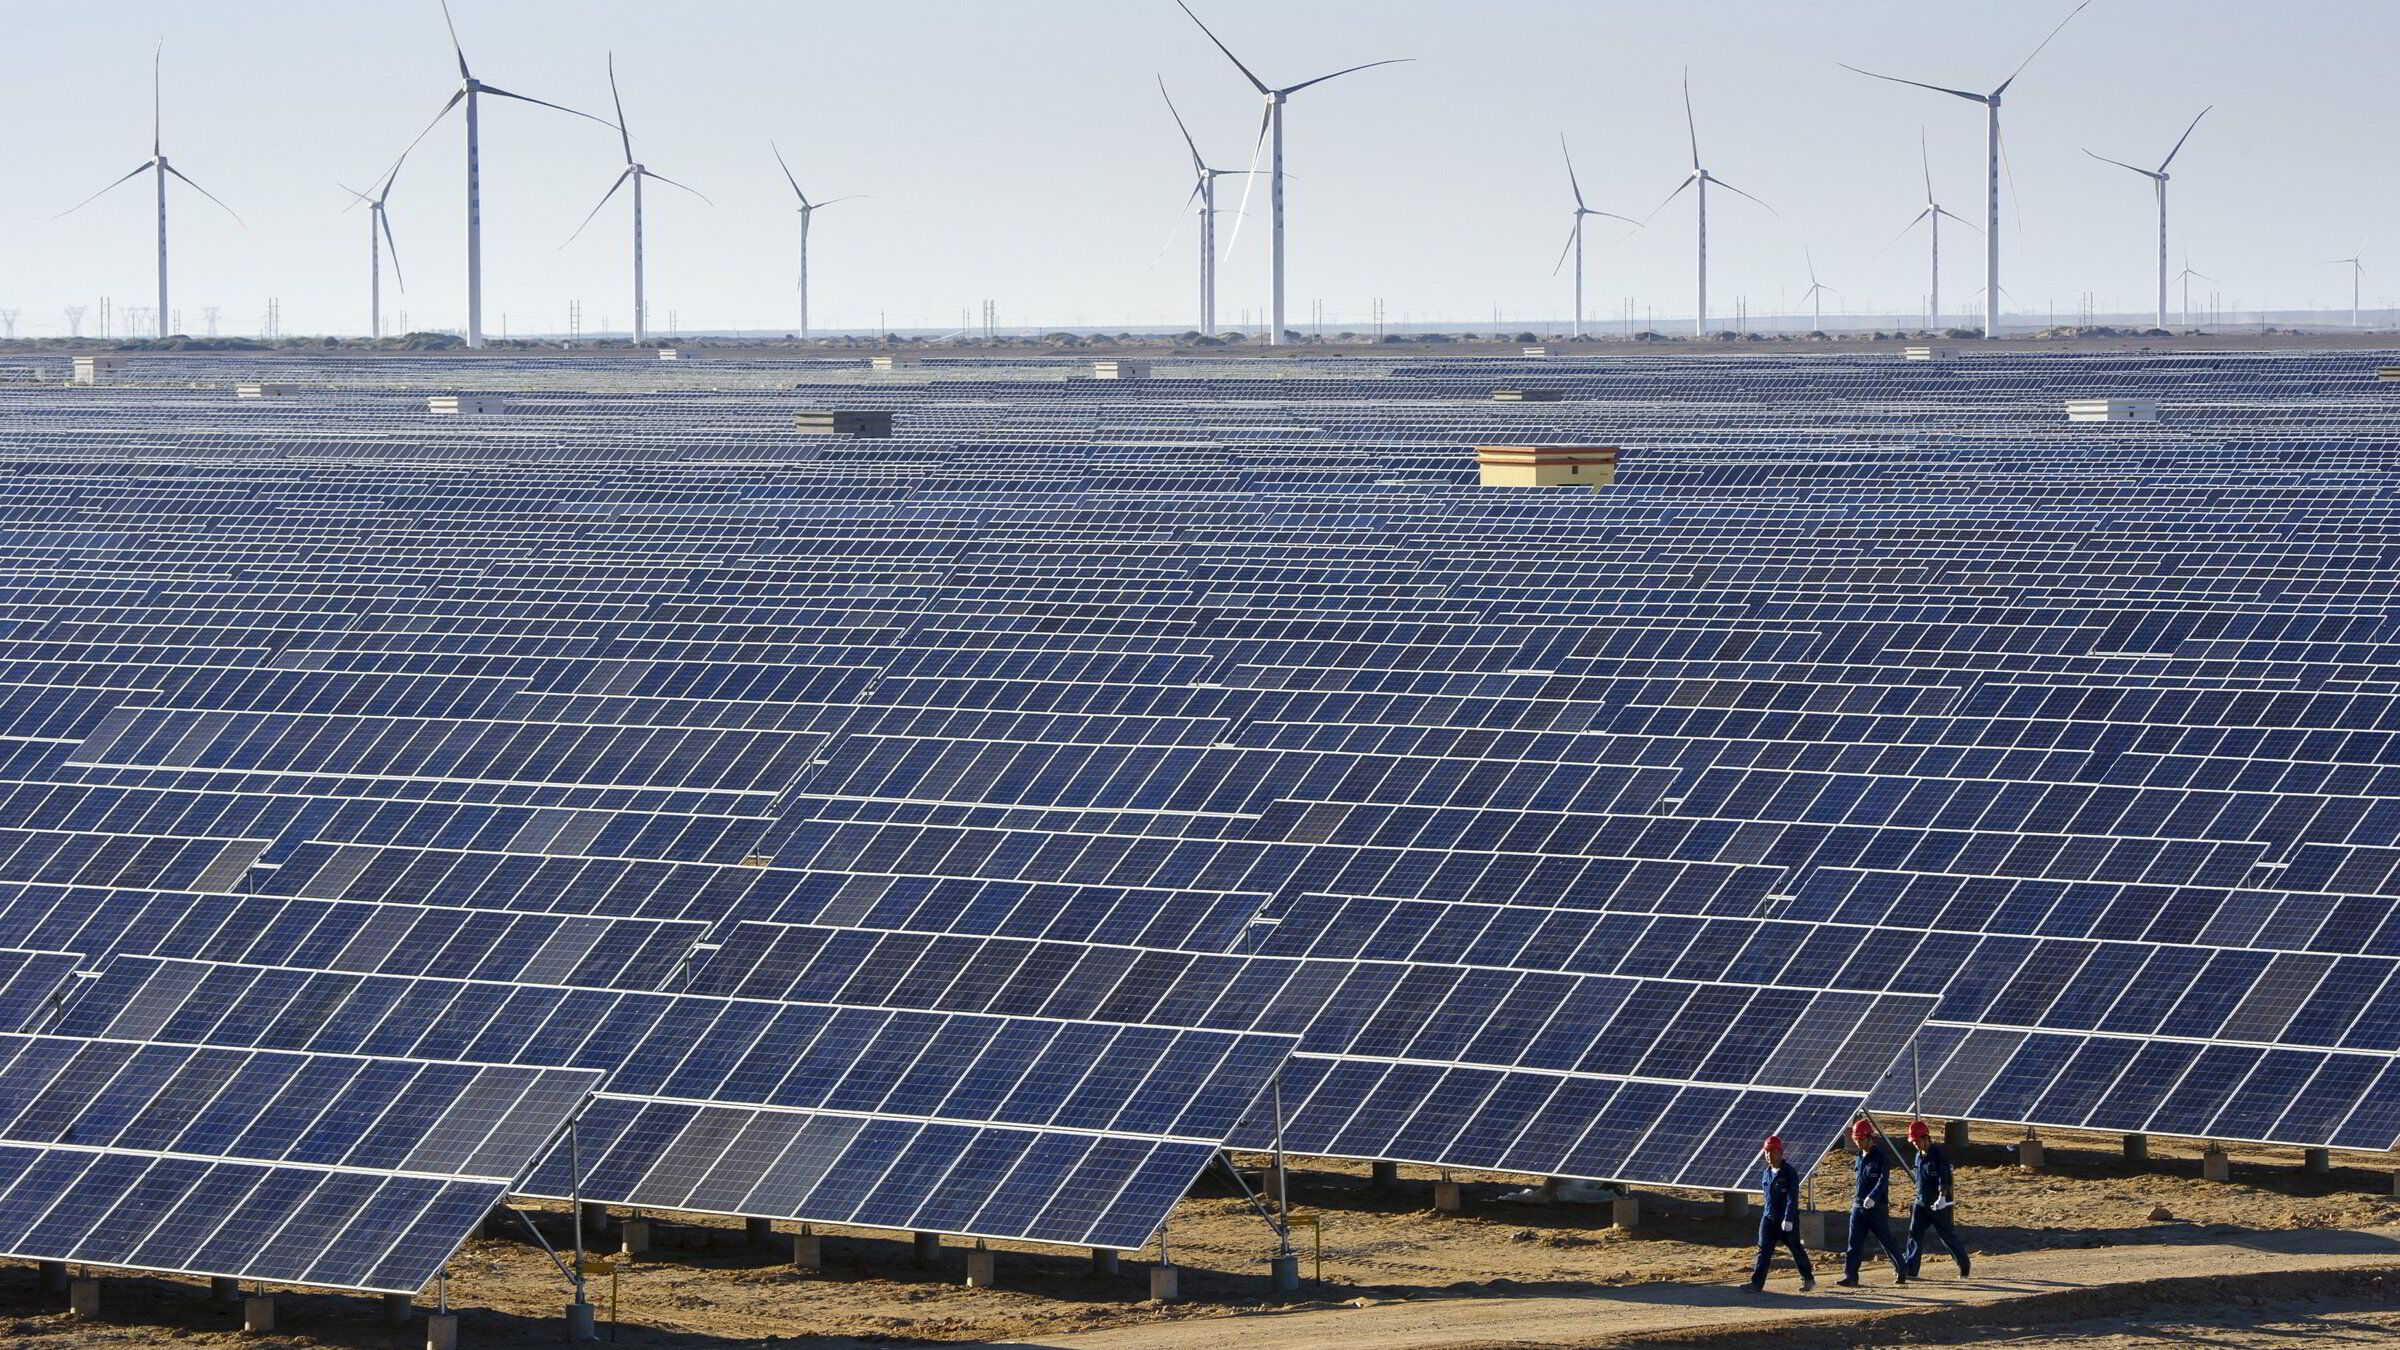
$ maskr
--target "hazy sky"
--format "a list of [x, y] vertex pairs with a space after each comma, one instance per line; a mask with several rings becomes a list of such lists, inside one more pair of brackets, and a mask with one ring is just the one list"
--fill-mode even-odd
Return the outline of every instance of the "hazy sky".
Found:
[[[1839, 59], [1938, 84], [1989, 89], [2067, 9], [2068, 0], [1194, 0], [1216, 31], [1271, 83], [1288, 83], [1379, 57], [1416, 57], [1300, 93], [1288, 113], [1291, 320], [1321, 298], [1336, 326], [1360, 325], [1377, 297], [1393, 317], [1487, 327], [1495, 305], [1515, 324], [1568, 312], [1568, 278], [1550, 275], [1569, 219], [1557, 135], [1569, 135], [1591, 206], [1642, 217], [1688, 172], [1677, 80], [1690, 63], [1703, 157], [1716, 175], [1776, 207], [1712, 195], [1712, 309], [1791, 310], [1807, 283], [1803, 244], [1846, 310], [1914, 311], [1925, 286], [1922, 234], [1890, 244], [1921, 204], [1918, 129], [1928, 131], [1943, 204], [1980, 221], [1981, 109], [1841, 71]], [[989, 297], [1007, 326], [1192, 322], [1194, 246], [1184, 155], [1152, 80], [1162, 73], [1215, 164], [1244, 168], [1257, 130], [1258, 99], [1169, 0], [455, 0], [460, 33], [480, 79], [596, 113], [608, 107], [603, 60], [613, 48], [638, 155], [716, 204], [654, 188], [647, 213], [654, 325], [791, 327], [795, 217], [767, 145], [777, 139], [812, 194], [870, 194], [817, 217], [814, 308], [819, 325], [949, 326]], [[150, 47], [166, 40], [166, 148], [173, 162], [243, 214], [246, 230], [186, 189], [173, 193], [177, 307], [195, 334], [215, 304], [225, 332], [255, 332], [267, 296], [280, 297], [285, 332], [364, 330], [365, 222], [336, 183], [364, 186], [425, 124], [456, 83], [435, 0], [116, 0], [76, 6], [19, 0], [0, 61], [17, 129], [0, 147], [0, 309], [20, 310], [19, 332], [64, 332], [62, 306], [149, 303], [152, 226], [146, 178], [60, 220], [50, 218], [146, 157]], [[2147, 182], [2081, 152], [2153, 164], [2202, 105], [2216, 105], [2175, 166], [2176, 246], [2231, 304], [2348, 304], [2346, 272], [2323, 262], [2365, 247], [2370, 306], [2400, 268], [2373, 224], [2400, 204], [2388, 165], [2400, 7], [2387, 0], [2096, 0], [2010, 92], [2004, 115], [2017, 198], [2003, 216], [2008, 289], [2019, 312], [2148, 306], [2155, 211]], [[561, 248], [621, 166], [608, 129], [525, 103], [489, 100], [484, 117], [487, 327], [551, 332], [580, 298], [588, 330], [630, 314], [625, 198]], [[391, 208], [409, 288], [385, 301], [418, 328], [463, 324], [462, 138], [455, 115], [407, 163]], [[1588, 234], [1591, 312], [1613, 318], [1624, 296], [1665, 316], [1691, 312], [1690, 194], [1636, 232], [1598, 221]], [[1222, 272], [1220, 309], [1229, 326], [1264, 301], [1264, 190]], [[1979, 239], [1955, 225], [1944, 233], [1946, 310], [1980, 287]]]

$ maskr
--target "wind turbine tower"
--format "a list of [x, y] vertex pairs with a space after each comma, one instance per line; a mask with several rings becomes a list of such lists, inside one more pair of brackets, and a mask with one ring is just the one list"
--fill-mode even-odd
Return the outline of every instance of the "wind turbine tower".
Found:
[[1575, 203], [1570, 236], [1553, 271], [1554, 277], [1571, 250], [1574, 262], [1574, 300], [1572, 334], [1578, 338], [1583, 335], [1585, 270], [1584, 265], [1583, 230], [1585, 218], [1595, 216], [1620, 220], [1640, 228], [1641, 222], [1616, 214], [1588, 208], [1582, 196], [1563, 132], [1560, 143]]
[[1178, 5], [1254, 87], [1265, 101], [1259, 140], [1272, 142], [1270, 174], [1270, 250], [1271, 264], [1270, 345], [1281, 345], [1285, 339], [1285, 232], [1283, 142], [1284, 107], [1290, 95], [1303, 89], [1360, 70], [1402, 62], [1413, 58], [1386, 59], [1348, 68], [1290, 86], [1271, 88], [1245, 65], [1198, 18], [1182, 0], [1177, 0]]
[[150, 158], [60, 215], [69, 215], [118, 186], [146, 172], [154, 177], [156, 226], [156, 267], [157, 301], [155, 337], [167, 337], [172, 313], [169, 301], [169, 269], [167, 180], [172, 175], [223, 209], [239, 223], [240, 218], [225, 204], [171, 164], [163, 152], [161, 80], [163, 41], [154, 52], [153, 151]]
[[1773, 214], [1773, 208], [1754, 196], [1716, 177], [1702, 165], [1697, 147], [1696, 126], [1692, 113], [1688, 67], [1684, 73], [1683, 88], [1693, 168], [1690, 173], [1651, 214], [1653, 218], [1687, 188], [1696, 185], [1696, 284], [1695, 335], [1705, 337], [1708, 332], [1708, 270], [1707, 189], [1713, 184], [1759, 204]]
[[484, 343], [482, 321], [482, 245], [480, 203], [479, 98], [485, 95], [524, 101], [611, 126], [605, 120], [564, 106], [514, 93], [480, 81], [471, 73], [445, 0], [442, 9], [459, 70], [460, 86], [419, 136], [420, 142], [452, 109], [464, 104], [465, 153], [467, 294], [467, 346], [479, 349]]
[[1187, 206], [1197, 201], [1200, 239], [1199, 280], [1200, 319], [1197, 331], [1209, 337], [1217, 334], [1216, 313], [1217, 252], [1215, 238], [1217, 209], [1215, 190], [1216, 178], [1249, 172], [1217, 169], [1207, 166], [1164, 85], [1163, 76], [1158, 78], [1160, 91], [1187, 145], [1195, 181]]
[[386, 207], [400, 164], [396, 162], [379, 181], [371, 194], [344, 187], [356, 200], [353, 205], [365, 204], [368, 208], [368, 230], [370, 246], [370, 338], [382, 337], [380, 274], [382, 248], [389, 243], [396, 282], [405, 289], [396, 243], [392, 238]]
[[814, 212], [842, 201], [852, 200], [865, 194], [857, 194], [813, 203], [801, 189], [778, 148], [770, 144], [777, 161], [799, 202], [798, 211], [800, 216], [798, 285], [800, 312], [799, 336], [804, 339], [811, 337], [809, 250], [812, 220]]
[[2352, 272], [2352, 283], [2353, 295], [2351, 328], [2361, 328], [2361, 278], [2363, 274], [2363, 246], [2349, 258], [2329, 260], [2333, 264], [2349, 266]]
[[1812, 331], [1823, 333], [1822, 312], [1822, 295], [1826, 293], [1840, 294], [1819, 281], [1813, 267], [1813, 251], [1804, 248], [1804, 257], [1807, 262], [1810, 284], [1802, 299], [1813, 303]]
[[633, 340], [638, 344], [646, 341], [648, 336], [645, 273], [643, 198], [644, 179], [652, 178], [708, 201], [704, 195], [687, 186], [649, 170], [635, 158], [614, 73], [612, 52], [608, 58], [609, 83], [626, 164], [618, 177], [569, 239], [569, 244], [587, 227], [618, 189], [630, 182], [632, 211], [631, 262], [633, 309]]
[[1986, 95], [1884, 75], [1844, 63], [1842, 67], [1873, 78], [1955, 96], [1984, 106], [1987, 114], [1987, 168], [1986, 269], [1984, 335], [1987, 339], [1999, 336], [2002, 295], [1999, 254], [2002, 147], [1999, 113], [2004, 93], [2058, 33], [2091, 1], [2081, 0], [2007, 78]]
[[2163, 331], [2168, 325], [2169, 261], [2168, 201], [2169, 166], [2209, 108], [2205, 107], [2194, 119], [2156, 170], [2146, 169], [2085, 151], [2091, 157], [2141, 175], [2151, 181], [2156, 201], [2158, 222], [2156, 318], [2155, 327]]

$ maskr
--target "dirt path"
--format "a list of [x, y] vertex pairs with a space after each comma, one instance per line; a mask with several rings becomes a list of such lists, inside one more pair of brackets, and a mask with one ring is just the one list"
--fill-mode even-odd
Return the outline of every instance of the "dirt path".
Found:
[[983, 1344], [1052, 1350], [1464, 1350], [1469, 1347], [1589, 1345], [1655, 1332], [1688, 1332], [1834, 1320], [1880, 1311], [1991, 1304], [2072, 1289], [2150, 1281], [2387, 1266], [2400, 1261], [2400, 1227], [2355, 1231], [2310, 1230], [2229, 1236], [2195, 1235], [2196, 1243], [2027, 1253], [1996, 1258], [1971, 1281], [1932, 1279], [1900, 1289], [1889, 1284], [1889, 1268], [1870, 1268], [1868, 1287], [1853, 1291], [1822, 1284], [1815, 1294], [1799, 1295], [1786, 1270], [1764, 1295], [1752, 1296], [1736, 1284], [1658, 1283], [1570, 1297], [1397, 1300], [1314, 1311], [1258, 1313]]

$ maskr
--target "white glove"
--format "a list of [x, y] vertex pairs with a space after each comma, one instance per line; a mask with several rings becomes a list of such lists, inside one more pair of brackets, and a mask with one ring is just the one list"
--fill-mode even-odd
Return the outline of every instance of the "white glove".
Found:
[[1953, 1197], [1943, 1197], [1936, 1200], [1931, 1208], [1935, 1210], [1943, 1210], [1951, 1208], [1956, 1203]]
[[1794, 1224], [1792, 1220], [1786, 1219], [1781, 1222], [1781, 1230], [1788, 1233], [1794, 1230]]

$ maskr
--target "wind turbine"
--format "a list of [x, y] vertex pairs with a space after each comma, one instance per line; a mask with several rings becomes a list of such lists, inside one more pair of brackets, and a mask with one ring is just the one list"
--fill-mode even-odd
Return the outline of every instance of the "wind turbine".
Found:
[[2158, 247], [2156, 328], [2163, 330], [2167, 328], [2169, 277], [2167, 186], [2170, 178], [2168, 167], [2210, 107], [2205, 107], [2192, 121], [2166, 157], [2154, 171], [2098, 155], [2086, 149], [2086, 154], [2103, 162], [2127, 169], [2151, 180], [2156, 200], [2158, 219]]
[[1340, 76], [1373, 67], [1401, 63], [1412, 58], [1382, 60], [1351, 67], [1290, 86], [1271, 88], [1245, 65], [1198, 18], [1182, 0], [1176, 2], [1209, 39], [1252, 84], [1265, 101], [1259, 140], [1263, 142], [1272, 137], [1270, 186], [1271, 325], [1269, 345], [1282, 345], [1285, 332], [1285, 233], [1283, 145], [1283, 110], [1290, 94]]
[[2004, 293], [2000, 279], [1999, 251], [2002, 148], [1999, 112], [2005, 91], [2058, 34], [2091, 0], [2081, 0], [2019, 66], [1987, 95], [1888, 76], [1843, 63], [1842, 67], [1869, 77], [1950, 95], [1983, 105], [1987, 112], [1987, 173], [1986, 268], [1984, 335], [1988, 340], [1999, 335], [2001, 299]]
[[1928, 327], [1940, 328], [1940, 220], [1946, 217], [1970, 228], [1976, 228], [1972, 223], [1939, 205], [1934, 193], [1930, 175], [1930, 163], [1924, 135], [1921, 128], [1920, 146], [1926, 196], [1925, 206], [1893, 240], [1894, 245], [1921, 221], [1929, 224], [1930, 250], [1930, 274], [1927, 311]]
[[1702, 337], [1707, 336], [1707, 188], [1713, 184], [1755, 202], [1773, 213], [1773, 208], [1754, 196], [1714, 176], [1701, 163], [1697, 147], [1696, 131], [1689, 91], [1688, 67], [1684, 73], [1683, 89], [1693, 168], [1683, 181], [1650, 213], [1653, 218], [1687, 188], [1697, 184], [1696, 202], [1697, 278], [1695, 321], [1695, 334]]
[[419, 142], [453, 109], [464, 103], [465, 151], [467, 291], [467, 346], [477, 349], [483, 345], [482, 316], [482, 249], [480, 204], [479, 97], [489, 95], [536, 104], [607, 125], [613, 124], [581, 111], [498, 88], [473, 77], [445, 0], [440, 1], [461, 76], [459, 87], [418, 137]]
[[370, 276], [370, 338], [383, 336], [380, 303], [381, 250], [389, 243], [396, 281], [404, 291], [405, 285], [397, 252], [396, 240], [392, 239], [386, 204], [401, 163], [396, 162], [377, 183], [372, 194], [343, 186], [356, 200], [352, 206], [363, 204], [369, 208]]
[[1250, 172], [1217, 169], [1207, 166], [1179, 112], [1168, 95], [1161, 75], [1158, 80], [1160, 91], [1187, 145], [1195, 178], [1193, 190], [1185, 203], [1199, 202], [1200, 244], [1199, 277], [1200, 317], [1199, 332], [1212, 337], [1217, 333], [1215, 217], [1218, 213], [1214, 185], [1217, 178]]
[[809, 245], [813, 212], [839, 202], [856, 199], [866, 194], [857, 194], [813, 203], [800, 188], [777, 147], [770, 143], [777, 161], [800, 203], [797, 209], [800, 216], [799, 247], [799, 264], [800, 336], [804, 339], [810, 337], [810, 312]]
[[638, 345], [648, 338], [645, 280], [645, 263], [643, 229], [643, 185], [645, 179], [652, 178], [698, 197], [706, 203], [709, 199], [687, 186], [649, 170], [635, 159], [613, 70], [613, 52], [608, 57], [609, 82], [626, 163], [620, 174], [567, 242], [571, 243], [587, 227], [618, 189], [630, 181], [632, 186], [632, 257], [633, 339]]
[[2328, 260], [2329, 264], [2338, 265], [2348, 265], [2352, 270], [2353, 301], [2352, 306], [2352, 328], [2361, 327], [2360, 310], [2360, 280], [2363, 275], [2363, 246], [2349, 258]]
[[237, 213], [171, 164], [163, 152], [161, 96], [162, 41], [154, 52], [153, 156], [59, 216], [69, 215], [124, 183], [146, 172], [154, 176], [157, 232], [157, 311], [155, 335], [163, 339], [170, 331], [167, 177], [177, 178], [223, 209], [240, 224]]
[[1802, 300], [1814, 302], [1813, 332], [1823, 333], [1821, 296], [1825, 293], [1840, 294], [1832, 288], [1824, 286], [1818, 279], [1813, 267], [1813, 251], [1804, 248], [1804, 257], [1807, 263], [1810, 280], [1810, 286], [1803, 296]]
[[1581, 192], [1563, 134], [1559, 139], [1575, 202], [1570, 237], [1553, 269], [1555, 275], [1571, 250], [1575, 262], [1573, 336], [1580, 338], [1583, 334], [1584, 302], [1584, 268], [1583, 227], [1586, 216], [1598, 216], [1620, 220], [1640, 228], [1642, 223], [1617, 214], [1587, 208]]
[[2185, 266], [2177, 276], [2182, 288], [2182, 305], [2184, 321], [2188, 327], [2193, 327], [2192, 317], [2193, 313], [2189, 291], [2189, 280], [2196, 278], [2214, 283], [2216, 279], [2205, 274], [2201, 274], [2190, 268], [2187, 254]]

